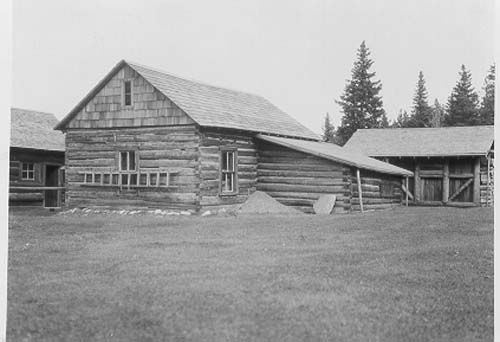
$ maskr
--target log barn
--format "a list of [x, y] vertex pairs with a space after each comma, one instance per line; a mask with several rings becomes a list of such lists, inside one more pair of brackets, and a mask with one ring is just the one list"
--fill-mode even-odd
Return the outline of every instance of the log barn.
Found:
[[16, 108], [11, 108], [11, 130], [10, 145], [9, 206], [29, 206], [60, 207], [62, 201], [64, 153], [65, 143], [63, 134], [53, 129], [58, 122], [57, 118], [52, 114]]
[[319, 137], [265, 99], [256, 95], [214, 86], [178, 77], [159, 70], [127, 61], [120, 61], [55, 128], [65, 132], [66, 204], [75, 207], [89, 206], [180, 209], [198, 211], [216, 207], [230, 206], [244, 202], [250, 194], [257, 190], [265, 191], [282, 203], [310, 213], [314, 201], [325, 193], [337, 195], [335, 212], [347, 212], [361, 209], [359, 189], [365, 192], [365, 209], [376, 209], [400, 205], [402, 201], [401, 186], [403, 178], [413, 174], [406, 170], [357, 153], [346, 153], [336, 145], [319, 142]]
[[417, 128], [379, 129], [358, 129], [344, 147], [350, 150], [356, 151], [406, 169], [415, 171], [412, 177], [407, 190], [412, 203], [422, 205], [479, 206], [493, 206], [494, 140], [494, 126], [469, 126], [465, 127]]

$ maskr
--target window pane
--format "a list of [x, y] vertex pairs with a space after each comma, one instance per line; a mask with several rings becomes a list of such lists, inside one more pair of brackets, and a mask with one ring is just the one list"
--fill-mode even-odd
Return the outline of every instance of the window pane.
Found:
[[110, 184], [110, 174], [104, 174], [103, 177], [103, 183], [106, 184]]
[[121, 177], [121, 184], [124, 185], [128, 185], [128, 174], [122, 174]]
[[234, 152], [228, 152], [228, 167], [227, 169], [231, 171], [234, 171]]
[[129, 154], [129, 170], [134, 170], [136, 169], [135, 162], [135, 153], [134, 151], [130, 151]]
[[119, 177], [119, 175], [117, 174], [113, 174], [112, 177], [112, 184], [114, 185], [118, 185]]
[[137, 185], [137, 174], [131, 174], [130, 177], [130, 184], [133, 185]]
[[85, 175], [85, 182], [87, 183], [91, 183], [92, 181], [92, 174], [88, 173], [86, 174]]
[[147, 174], [140, 174], [139, 185], [146, 186], [147, 184]]
[[101, 180], [101, 174], [95, 174], [94, 183], [100, 184]]
[[166, 186], [167, 184], [167, 173], [160, 173], [160, 186]]
[[222, 152], [221, 165], [221, 169], [223, 170], [227, 170], [227, 152]]
[[33, 163], [29, 163], [28, 166], [28, 170], [33, 171], [34, 171], [34, 164]]
[[127, 170], [127, 157], [128, 153], [126, 152], [120, 152], [120, 161], [121, 159], [120, 166], [120, 170]]
[[156, 186], [157, 178], [157, 174], [155, 173], [151, 174], [150, 175], [150, 185], [152, 186]]
[[125, 81], [124, 84], [124, 103], [126, 106], [131, 105], [132, 100], [131, 95], [132, 95], [131, 88], [131, 81]]

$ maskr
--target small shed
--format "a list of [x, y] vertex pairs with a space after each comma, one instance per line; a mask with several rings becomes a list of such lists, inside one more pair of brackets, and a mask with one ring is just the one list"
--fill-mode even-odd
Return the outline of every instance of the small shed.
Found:
[[362, 210], [358, 188], [366, 193], [366, 205], [373, 209], [402, 204], [401, 180], [413, 173], [365, 156], [344, 153], [341, 147], [318, 142], [320, 137], [261, 96], [211, 85], [179, 77], [154, 68], [123, 60], [118, 63], [56, 127], [66, 134], [66, 201], [69, 206], [132, 207], [182, 209], [196, 211], [242, 203], [256, 190], [264, 191], [281, 202], [307, 212], [312, 210], [312, 203], [325, 193], [337, 195], [336, 209], [342, 211]]
[[9, 194], [9, 205], [16, 206], [31, 206], [60, 207], [63, 197], [61, 193], [63, 189], [64, 179], [63, 169], [65, 154], [64, 134], [52, 128], [59, 122], [53, 114], [17, 108], [11, 108], [10, 165]]
[[407, 169], [415, 171], [407, 191], [413, 204], [430, 205], [478, 206], [493, 206], [494, 138], [494, 126], [468, 126], [466, 127], [417, 128], [380, 129], [358, 129], [344, 147], [349, 150], [363, 153], [367, 155]]

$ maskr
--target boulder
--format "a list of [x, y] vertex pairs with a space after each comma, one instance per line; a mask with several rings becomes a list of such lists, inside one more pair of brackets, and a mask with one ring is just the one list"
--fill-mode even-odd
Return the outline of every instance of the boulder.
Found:
[[328, 194], [324, 195], [321, 195], [318, 199], [313, 205], [314, 212], [317, 214], [323, 214], [330, 215], [334, 207], [336, 199], [336, 195]]

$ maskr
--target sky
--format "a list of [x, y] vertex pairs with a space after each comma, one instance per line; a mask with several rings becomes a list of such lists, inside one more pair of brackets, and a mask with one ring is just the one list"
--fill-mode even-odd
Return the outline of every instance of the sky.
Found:
[[119, 60], [126, 59], [199, 81], [261, 95], [315, 132], [321, 132], [325, 114], [329, 113], [335, 125], [340, 124], [340, 107], [336, 104], [349, 78], [358, 47], [364, 39], [374, 61], [372, 69], [383, 86], [381, 93], [389, 119], [394, 119], [400, 109], [410, 110], [419, 71], [423, 71], [431, 104], [437, 99], [444, 104], [457, 80], [461, 63], [471, 70], [475, 88], [481, 96], [484, 77], [494, 60], [494, 34], [495, 0], [386, 0], [382, 1], [338, 0], [237, 1], [233, 0], [193, 1], [185, 0], [150, 0], [146, 1], [104, 0], [69, 1], [65, 0], [14, 0], [13, 5], [12, 55], [13, 65], [12, 106], [49, 112], [62, 119]]

